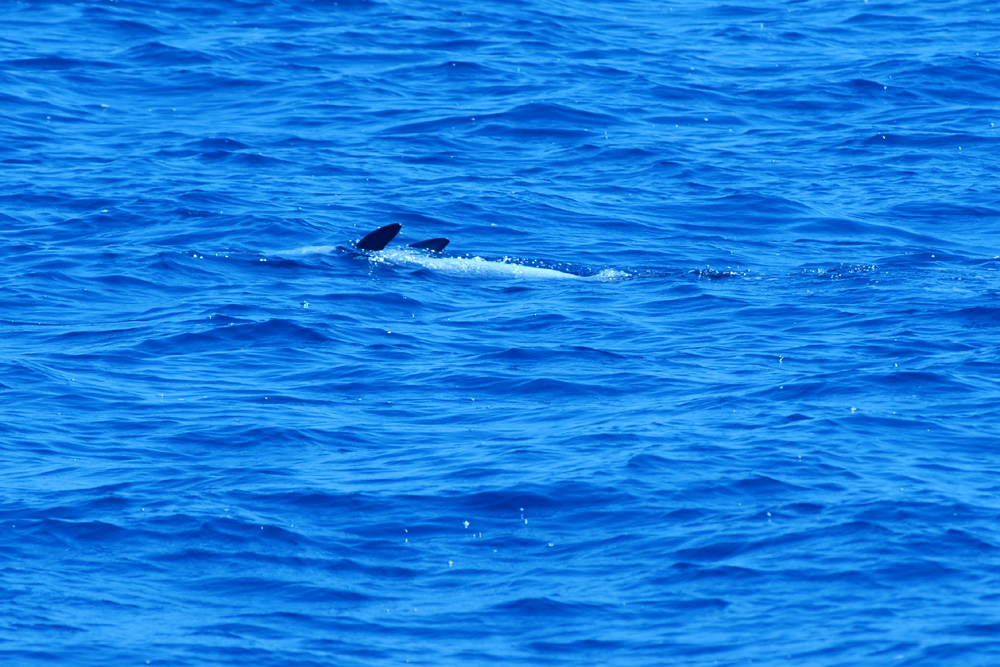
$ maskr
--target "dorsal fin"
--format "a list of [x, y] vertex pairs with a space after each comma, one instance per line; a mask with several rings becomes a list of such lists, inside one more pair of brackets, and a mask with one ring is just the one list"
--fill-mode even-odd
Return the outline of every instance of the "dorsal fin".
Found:
[[370, 233], [356, 243], [356, 248], [362, 250], [378, 251], [383, 249], [400, 231], [401, 225], [397, 223], [393, 223], [382, 227]]
[[449, 243], [449, 239], [445, 238], [433, 238], [409, 244], [409, 247], [417, 249], [429, 250], [435, 252], [439, 252], [445, 248]]

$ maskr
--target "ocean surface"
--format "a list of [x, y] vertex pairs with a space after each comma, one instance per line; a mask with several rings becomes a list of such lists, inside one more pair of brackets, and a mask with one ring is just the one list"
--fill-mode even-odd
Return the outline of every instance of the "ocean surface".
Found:
[[[313, 1], [41, 0], [0, 5], [0, 663], [7, 665], [853, 665], [1000, 665], [1000, 2], [655, 2], [647, 0]], [[353, 245], [372, 229], [395, 223], [403, 228], [385, 251], [358, 252]], [[411, 250], [405, 244], [439, 236], [452, 241], [442, 253]]]

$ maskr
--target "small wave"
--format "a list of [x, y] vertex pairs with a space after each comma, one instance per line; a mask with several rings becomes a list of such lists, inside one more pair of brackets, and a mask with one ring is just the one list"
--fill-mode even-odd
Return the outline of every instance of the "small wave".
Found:
[[600, 282], [620, 282], [630, 280], [635, 276], [625, 271], [607, 268], [590, 277], [594, 280]]

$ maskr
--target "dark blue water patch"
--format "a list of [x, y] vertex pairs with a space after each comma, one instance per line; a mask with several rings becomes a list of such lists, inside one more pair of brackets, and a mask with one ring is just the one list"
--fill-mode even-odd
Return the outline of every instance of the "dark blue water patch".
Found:
[[156, 41], [151, 41], [129, 48], [126, 52], [129, 59], [154, 65], [173, 67], [188, 65], [206, 64], [212, 62], [212, 58], [206, 54], [193, 50], [180, 48]]
[[1000, 308], [996, 307], [980, 306], [975, 306], [955, 311], [951, 316], [958, 320], [967, 322], [967, 326], [980, 327], [991, 327], [996, 325], [1000, 320]]
[[291, 322], [273, 319], [263, 322], [237, 323], [223, 323], [203, 333], [188, 333], [171, 336], [165, 339], [151, 340], [141, 345], [136, 351], [146, 354], [167, 354], [171, 352], [183, 354], [260, 346], [270, 347], [275, 344], [291, 346], [306, 343], [320, 343], [328, 339], [317, 331], [297, 325]]
[[46, 70], [66, 70], [73, 69], [114, 68], [118, 67], [113, 63], [96, 61], [83, 61], [75, 59], [56, 56], [47, 56], [45, 57], [29, 58], [4, 61], [4, 64], [10, 67], [16, 68]]

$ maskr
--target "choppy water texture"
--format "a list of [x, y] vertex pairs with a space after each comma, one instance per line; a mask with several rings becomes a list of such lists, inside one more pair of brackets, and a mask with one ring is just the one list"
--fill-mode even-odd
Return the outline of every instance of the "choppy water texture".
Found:
[[[774, 2], [759, 4], [616, 2], [147, 2], [5, 2], [0, 30], [0, 398], [0, 657], [5, 664], [158, 665], [608, 664], [994, 665], [1000, 652], [1000, 181], [1000, 5], [995, 2]], [[392, 221], [404, 226], [389, 252], [366, 256], [337, 249]], [[403, 243], [442, 235], [453, 241], [439, 263], [400, 249]]]

